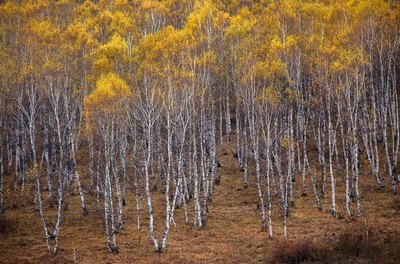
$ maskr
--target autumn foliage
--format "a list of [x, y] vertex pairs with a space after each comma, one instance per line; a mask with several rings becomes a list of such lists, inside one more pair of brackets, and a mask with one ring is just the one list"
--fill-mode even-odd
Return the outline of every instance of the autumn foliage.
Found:
[[[7, 211], [9, 202], [18, 199], [18, 209], [31, 206], [38, 216], [48, 252], [56, 254], [63, 234], [63, 223], [69, 211], [68, 206], [77, 192], [84, 217], [91, 221], [89, 212], [95, 211], [101, 215], [108, 252], [119, 253], [119, 234], [127, 226], [125, 205], [129, 204], [137, 230], [146, 225], [146, 239], [158, 253], [166, 251], [170, 229], [184, 223], [194, 229], [208, 229], [210, 211], [225, 169], [221, 162], [232, 154], [244, 190], [251, 188], [261, 228], [271, 240], [282, 237], [273, 254], [276, 262], [297, 262], [318, 260], [321, 256], [312, 252], [319, 247], [309, 242], [288, 243], [291, 230], [290, 222], [306, 198], [309, 207], [338, 219], [367, 222], [368, 194], [398, 194], [399, 170], [400, 129], [398, 97], [400, 78], [400, 2], [390, 0], [331, 0], [309, 1], [294, 0], [258, 1], [236, 0], [89, 0], [27, 1], [7, 0], [0, 3], [0, 213]], [[335, 245], [357, 247], [355, 238], [343, 236]], [[394, 201], [395, 212], [399, 211], [398, 200]]]

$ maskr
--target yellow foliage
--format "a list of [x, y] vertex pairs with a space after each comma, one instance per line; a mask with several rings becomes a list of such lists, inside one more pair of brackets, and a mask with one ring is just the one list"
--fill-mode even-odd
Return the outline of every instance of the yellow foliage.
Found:
[[381, 0], [360, 0], [362, 1], [358, 1], [354, 2], [356, 3], [354, 10], [354, 13], [357, 18], [361, 18], [365, 17], [370, 18], [376, 17], [374, 18], [381, 18], [388, 15], [390, 11], [390, 5], [387, 1]]
[[243, 38], [247, 36], [253, 29], [254, 28], [257, 21], [255, 19], [248, 8], [246, 7], [245, 7], [240, 10], [236, 16], [231, 17], [230, 24], [225, 30], [225, 33], [226, 37], [231, 38]]
[[279, 91], [271, 86], [269, 86], [265, 88], [259, 96], [258, 99], [272, 106], [273, 107], [278, 107], [280, 103], [281, 97]]
[[268, 60], [264, 62], [260, 62], [256, 64], [256, 77], [272, 80], [276, 78], [278, 78], [284, 75], [286, 70], [286, 66], [282, 61], [278, 59], [279, 60]]
[[269, 44], [269, 52], [271, 55], [272, 56], [276, 56], [276, 55], [281, 53], [284, 49], [284, 45], [281, 40], [279, 36], [275, 35], [271, 40]]
[[11, 1], [6, 1], [6, 2], [0, 5], [0, 16], [9, 17], [14, 16], [12, 15], [17, 15], [20, 13], [21, 9], [19, 6]]
[[0, 44], [0, 78], [4, 83], [9, 79], [16, 76], [16, 62], [12, 60], [12, 58], [10, 55], [10, 50], [4, 45]]
[[60, 29], [54, 25], [51, 21], [47, 20], [40, 21], [38, 20], [30, 20], [27, 24], [23, 30], [25, 34], [29, 37], [29, 41], [32, 43], [36, 43], [43, 46], [47, 48], [56, 46], [59, 39], [60, 33]]
[[26, 80], [27, 80], [32, 77], [38, 77], [39, 75], [39, 70], [36, 66], [36, 68], [31, 64], [26, 64], [28, 65], [24, 65], [24, 66], [20, 71], [20, 73], [18, 77], [18, 82], [21, 83], [22, 83]]
[[138, 34], [136, 31], [136, 22], [133, 17], [129, 15], [119, 11], [117, 11], [112, 14], [111, 18], [111, 22], [109, 27], [109, 31], [114, 32], [123, 36], [130, 34], [135, 35], [137, 38]]
[[199, 58], [197, 61], [197, 64], [201, 67], [212, 66], [216, 64], [217, 62], [217, 56], [215, 52], [213, 51], [207, 51], [209, 52], [204, 52]]
[[286, 37], [285, 46], [286, 49], [289, 50], [291, 49], [298, 44], [299, 39], [298, 36], [290, 35]]
[[95, 52], [94, 68], [96, 72], [101, 73], [112, 71], [115, 67], [117, 62], [121, 63], [126, 56], [127, 52], [127, 44], [125, 40], [118, 34], [114, 34], [108, 42], [98, 48]]
[[84, 100], [85, 116], [89, 123], [94, 123], [102, 118], [112, 118], [124, 114], [126, 110], [126, 106], [133, 95], [126, 82], [117, 75], [113, 73], [109, 73], [104, 75], [103, 75], [97, 80], [95, 88]]
[[292, 89], [288, 88], [287, 87], [284, 91], [284, 93], [286, 96], [286, 98], [288, 102], [294, 102], [296, 99], [296, 91]]
[[196, 36], [198, 41], [202, 41], [209, 40], [208, 38], [210, 33], [213, 34], [218, 34], [229, 21], [229, 15], [217, 9], [211, 0], [206, 0], [201, 2], [196, 2], [195, 9], [188, 17], [185, 27], [192, 34]]
[[143, 2], [142, 0], [141, 6], [140, 6], [143, 11], [157, 11], [161, 13], [165, 13], [169, 10], [166, 7], [165, 3], [158, 1], [148, 0], [144, 0]]
[[187, 31], [183, 31], [177, 30], [170, 26], [169, 26], [153, 34], [149, 34], [140, 42], [138, 47], [133, 51], [133, 55], [138, 66], [138, 76], [142, 76], [144, 73], [149, 74], [158, 78], [166, 78], [172, 75], [176, 76], [180, 74], [180, 68], [185, 61], [183, 55], [186, 49], [189, 48], [190, 36]]
[[104, 55], [100, 55], [95, 59], [93, 63], [95, 72], [101, 73], [104, 72], [113, 71], [111, 70], [115, 67], [114, 63], [105, 56]]
[[105, 44], [99, 47], [99, 48], [98, 52], [103, 55], [112, 58], [116, 58], [114, 57], [120, 56], [127, 52], [127, 45], [125, 40], [118, 34], [114, 34], [110, 40]]
[[45, 11], [49, 6], [49, 2], [47, 1], [27, 1], [27, 3], [26, 4], [22, 6], [22, 13], [23, 17], [28, 18], [33, 16], [39, 13], [44, 13], [44, 9]]
[[365, 57], [364, 52], [362, 49], [355, 47], [356, 48], [346, 49], [340, 49], [339, 52], [337, 59], [332, 63], [331, 67], [331, 71], [334, 73], [338, 73], [347, 71], [351, 71], [359, 66], [366, 65], [367, 61]]
[[52, 58], [47, 57], [44, 62], [43, 69], [45, 72], [49, 72], [61, 70], [62, 65]]
[[80, 22], [75, 22], [77, 23], [70, 24], [66, 31], [65, 32], [65, 38], [68, 39], [70, 44], [74, 45], [74, 48], [82, 48], [80, 47], [94, 48], [98, 43], [94, 37], [89, 33], [87, 31], [86, 25]]

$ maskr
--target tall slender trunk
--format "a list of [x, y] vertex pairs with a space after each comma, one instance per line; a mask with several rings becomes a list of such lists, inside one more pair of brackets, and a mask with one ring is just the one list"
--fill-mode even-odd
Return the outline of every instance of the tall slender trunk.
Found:
[[352, 219], [352, 214], [350, 208], [350, 192], [349, 171], [349, 145], [347, 139], [347, 135], [345, 134], [343, 122], [341, 114], [342, 110], [342, 107], [339, 100], [337, 105], [338, 111], [338, 121], [342, 140], [343, 152], [344, 159], [345, 163], [345, 206], [347, 214], [350, 220]]
[[74, 174], [80, 197], [83, 214], [84, 216], [88, 215], [88, 211], [86, 206], [85, 199], [83, 193], [83, 189], [81, 184], [77, 166], [77, 164], [75, 152], [75, 146], [74, 137], [71, 133], [70, 138], [70, 143], [72, 159], [73, 169]]
[[272, 164], [270, 160], [271, 159], [270, 154], [270, 149], [271, 145], [270, 140], [270, 129], [268, 126], [267, 130], [266, 145], [266, 158], [267, 162], [266, 167], [267, 190], [267, 194], [268, 212], [268, 222], [269, 238], [273, 240], [273, 235], [272, 216], [272, 200], [270, 186], [270, 171], [273, 170]]
[[243, 171], [243, 180], [244, 188], [247, 188], [248, 186], [248, 140], [247, 135], [248, 125], [247, 127], [248, 122], [247, 118], [244, 118], [244, 122], [242, 130], [241, 150]]
[[255, 111], [255, 107], [253, 103], [251, 106], [246, 106], [247, 108], [247, 117], [249, 121], [249, 126], [250, 138], [252, 145], [252, 150], [255, 163], [256, 184], [259, 203], [259, 206], [261, 210], [261, 224], [262, 230], [266, 230], [266, 217], [265, 212], [264, 197], [261, 186], [262, 186], [261, 181], [260, 163], [259, 152], [259, 141], [256, 129]]
[[152, 146], [151, 142], [152, 138], [151, 135], [151, 131], [152, 127], [149, 120], [149, 122], [146, 127], [147, 131], [145, 131], [146, 135], [146, 146], [147, 144], [146, 157], [144, 162], [145, 178], [145, 191], [147, 203], [147, 207], [149, 216], [149, 227], [150, 237], [156, 251], [158, 252], [161, 250], [155, 235], [154, 228], [154, 222], [153, 209], [151, 197], [150, 192], [150, 178], [149, 169], [151, 161], [152, 154], [151, 152]]
[[223, 105], [222, 101], [220, 102], [219, 113], [219, 130], [220, 146], [222, 151], [224, 150], [224, 146], [223, 133], [223, 109], [222, 105]]
[[332, 216], [336, 217], [336, 209], [335, 188], [335, 184], [336, 186], [335, 178], [333, 172], [333, 160], [332, 160], [334, 152], [334, 142], [333, 137], [334, 137], [333, 133], [334, 133], [332, 125], [331, 110], [331, 98], [330, 91], [329, 89], [327, 101], [328, 122], [328, 137], [329, 157], [329, 170], [331, 182], [331, 200], [332, 204], [331, 211]]
[[236, 145], [237, 155], [240, 171], [243, 167], [243, 163], [242, 159], [243, 155], [241, 148], [240, 131], [240, 125], [241, 127], [240, 118], [240, 111], [238, 106], [236, 106], [235, 109], [236, 130]]
[[226, 100], [226, 104], [225, 108], [226, 112], [226, 128], [227, 138], [227, 142], [230, 142], [231, 128], [231, 124], [230, 107], [230, 102], [229, 91], [227, 91]]
[[125, 132], [123, 132], [123, 133], [120, 145], [120, 157], [122, 177], [123, 183], [122, 181], [123, 186], [122, 187], [122, 205], [125, 206], [126, 202], [126, 191], [127, 175], [126, 170], [127, 172], [126, 159], [126, 151], [128, 142], [127, 141], [127, 136]]
[[117, 230], [123, 228], [123, 223], [124, 225], [122, 206], [123, 208], [123, 199], [121, 191], [120, 182], [119, 172], [118, 167], [116, 160], [115, 153], [116, 149], [114, 148], [110, 151], [112, 151], [111, 156], [111, 166], [113, 178], [114, 179], [115, 189], [117, 197], [117, 206], [118, 206], [117, 210], [118, 220], [118, 224], [116, 227]]
[[192, 156], [193, 166], [192, 164], [194, 183], [194, 223], [198, 222], [198, 226], [200, 227], [202, 226], [201, 215], [201, 209], [199, 199], [199, 177], [197, 169], [197, 153], [196, 134], [196, 130], [194, 127], [192, 130], [193, 152]]
[[88, 177], [90, 181], [90, 185], [89, 186], [88, 191], [91, 195], [93, 192], [93, 188], [95, 187], [94, 178], [94, 152], [93, 137], [91, 134], [88, 139], [88, 146], [89, 156], [88, 173]]

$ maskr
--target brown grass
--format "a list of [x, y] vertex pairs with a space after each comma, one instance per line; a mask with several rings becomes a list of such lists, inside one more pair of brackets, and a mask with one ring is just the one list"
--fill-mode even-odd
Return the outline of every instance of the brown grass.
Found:
[[[95, 210], [95, 197], [86, 194], [89, 211], [87, 218], [82, 215], [78, 193], [69, 198], [69, 208], [61, 227], [60, 250], [56, 257], [50, 256], [46, 251], [42, 227], [29, 194], [25, 196], [23, 208], [19, 203], [19, 194], [8, 191], [5, 202], [8, 208], [0, 220], [0, 263], [72, 263], [74, 249], [78, 263], [267, 263], [289, 263], [310, 262], [333, 263], [397, 263], [400, 236], [399, 199], [390, 194], [390, 185], [383, 189], [376, 189], [367, 165], [362, 167], [361, 188], [366, 195], [362, 202], [363, 217], [359, 223], [343, 219], [333, 218], [329, 212], [330, 206], [329, 179], [326, 186], [327, 196], [321, 200], [324, 210], [319, 212], [315, 204], [311, 188], [308, 189], [308, 196], [300, 197], [301, 176], [297, 174], [296, 191], [296, 207], [292, 209], [288, 224], [289, 241], [282, 241], [282, 222], [277, 205], [273, 209], [273, 224], [275, 240], [268, 239], [268, 233], [261, 231], [260, 213], [257, 207], [257, 199], [253, 175], [249, 175], [250, 183], [247, 189], [242, 188], [242, 175], [239, 171], [229, 147], [224, 151], [230, 155], [220, 155], [222, 166], [221, 185], [216, 185], [205, 229], [191, 229], [193, 219], [192, 202], [189, 203], [189, 225], [185, 225], [183, 219], [183, 209], [177, 209], [175, 218], [177, 223], [177, 229], [172, 227], [169, 235], [167, 251], [161, 254], [155, 253], [149, 238], [143, 198], [141, 206], [142, 226], [141, 230], [136, 230], [135, 211], [135, 197], [130, 190], [124, 210], [125, 227], [117, 236], [119, 254], [111, 254], [106, 250], [102, 212]], [[164, 195], [154, 191], [153, 196], [155, 208], [157, 237], [161, 236], [164, 223]], [[337, 180], [337, 197], [338, 211], [344, 216], [344, 193], [340, 176]], [[7, 184], [13, 180], [10, 174], [6, 179]], [[46, 212], [55, 211], [46, 207]], [[81, 164], [85, 164], [85, 160], [81, 157]], [[86, 170], [82, 166], [82, 176]], [[342, 171], [335, 174], [342, 175]]]

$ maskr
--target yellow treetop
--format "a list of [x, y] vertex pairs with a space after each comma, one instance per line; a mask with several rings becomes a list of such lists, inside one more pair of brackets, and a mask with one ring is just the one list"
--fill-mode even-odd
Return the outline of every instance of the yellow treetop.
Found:
[[117, 75], [113, 73], [108, 73], [100, 76], [92, 93], [87, 96], [84, 100], [85, 117], [89, 127], [95, 126], [99, 123], [106, 123], [112, 119], [120, 117], [125, 115], [127, 105], [132, 96], [132, 92], [129, 88], [126, 82]]

